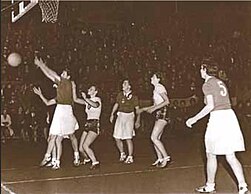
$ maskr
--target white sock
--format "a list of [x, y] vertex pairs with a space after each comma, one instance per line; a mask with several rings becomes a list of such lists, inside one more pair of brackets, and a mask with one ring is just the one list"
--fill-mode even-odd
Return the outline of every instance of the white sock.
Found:
[[79, 159], [79, 152], [74, 152], [74, 157], [75, 159]]
[[51, 154], [47, 153], [45, 154], [45, 158], [50, 158], [51, 156]]
[[59, 166], [60, 164], [60, 160], [55, 160], [55, 164]]
[[215, 183], [206, 183], [206, 186], [213, 189], [215, 188]]

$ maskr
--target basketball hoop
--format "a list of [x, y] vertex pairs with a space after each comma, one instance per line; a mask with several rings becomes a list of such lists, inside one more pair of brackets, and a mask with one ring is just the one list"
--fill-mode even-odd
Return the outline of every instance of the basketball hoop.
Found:
[[11, 14], [12, 22], [15, 22], [25, 14], [37, 4], [39, 4], [42, 14], [42, 22], [50, 23], [48, 22], [54, 23], [57, 21], [58, 15], [59, 4], [59, 0], [30, 0], [27, 5], [27, 3], [23, 3], [26, 1], [13, 2], [16, 0], [11, 0], [12, 4], [12, 6], [16, 6], [14, 5], [18, 4], [18, 13], [15, 13], [15, 11], [12, 11]]
[[59, 0], [39, 0], [38, 2], [41, 10], [42, 12], [42, 22], [44, 22], [49, 23], [47, 22], [55, 23], [57, 20], [58, 16]]

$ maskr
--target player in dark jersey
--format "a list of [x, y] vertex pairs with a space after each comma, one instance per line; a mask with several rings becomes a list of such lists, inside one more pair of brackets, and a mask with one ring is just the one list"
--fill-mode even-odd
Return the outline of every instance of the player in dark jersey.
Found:
[[[114, 128], [113, 136], [116, 142], [117, 147], [120, 153], [120, 162], [124, 161], [126, 164], [130, 164], [134, 162], [133, 155], [133, 142], [132, 140], [135, 135], [134, 127], [136, 129], [140, 127], [140, 114], [137, 114], [137, 112], [139, 108], [139, 103], [138, 98], [132, 91], [130, 82], [127, 79], [123, 81], [122, 86], [122, 92], [118, 93], [116, 100], [116, 102], [113, 107], [112, 110], [110, 117], [110, 122], [113, 123], [114, 119], [114, 115], [116, 111], [117, 115], [117, 116]], [[128, 155], [127, 158], [124, 150], [123, 141], [123, 140], [125, 140], [127, 144], [128, 151]], [[135, 117], [135, 110], [136, 111], [136, 120]]]
[[[51, 103], [56, 103], [57, 105], [55, 110], [50, 128], [51, 139], [48, 143], [47, 151], [40, 165], [43, 166], [50, 161], [50, 155], [53, 148], [54, 143], [56, 140], [57, 154], [57, 159], [53, 169], [57, 169], [60, 168], [60, 160], [62, 152], [62, 141], [64, 137], [69, 136], [71, 141], [74, 152], [74, 165], [79, 165], [79, 160], [78, 143], [76, 138], [74, 134], [75, 130], [79, 129], [78, 123], [73, 113], [72, 104], [73, 106], [73, 88], [72, 83], [68, 74], [67, 70], [63, 70], [60, 76], [55, 72], [46, 66], [45, 62], [40, 58], [35, 57], [34, 62], [48, 78], [52, 80], [57, 86], [57, 94], [56, 98], [51, 100]], [[47, 99], [42, 100], [46, 101]]]
[[202, 88], [205, 98], [204, 97], [205, 106], [202, 110], [193, 117], [188, 119], [186, 122], [186, 125], [191, 128], [193, 124], [204, 117], [210, 113], [210, 116], [205, 135], [205, 143], [207, 159], [207, 181], [205, 185], [201, 187], [196, 188], [196, 192], [206, 193], [210, 193], [215, 191], [215, 179], [217, 168], [217, 155], [225, 155], [227, 161], [231, 167], [236, 177], [238, 182], [239, 194], [243, 194], [248, 192], [247, 184], [245, 180], [242, 166], [239, 161], [235, 156], [235, 152], [245, 151], [244, 139], [236, 116], [234, 112], [231, 108], [231, 102], [230, 104], [229, 94], [226, 85], [219, 79], [214, 76], [218, 70], [217, 64], [211, 60], [207, 60], [202, 63], [200, 71], [202, 79], [205, 79], [205, 83], [203, 84]]

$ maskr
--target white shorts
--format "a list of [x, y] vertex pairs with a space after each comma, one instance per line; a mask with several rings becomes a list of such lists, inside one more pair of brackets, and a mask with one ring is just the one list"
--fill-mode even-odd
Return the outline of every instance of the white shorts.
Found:
[[118, 116], [115, 123], [113, 137], [117, 139], [123, 139], [121, 140], [128, 139], [132, 139], [134, 135], [135, 137], [134, 124], [134, 112], [129, 113], [119, 112], [118, 111], [117, 116]]
[[245, 151], [245, 148], [243, 136], [236, 116], [233, 110], [232, 109], [228, 109], [226, 110], [219, 110], [211, 112], [210, 114], [209, 123], [208, 121], [205, 137], [205, 141], [206, 151], [207, 153], [211, 153], [217, 155], [224, 155], [231, 154], [238, 151]]
[[77, 121], [73, 113], [73, 110], [71, 105], [67, 105], [57, 104], [52, 121], [50, 128], [49, 134], [54, 135], [64, 136], [72, 134], [76, 131], [75, 130], [79, 129], [79, 126]]

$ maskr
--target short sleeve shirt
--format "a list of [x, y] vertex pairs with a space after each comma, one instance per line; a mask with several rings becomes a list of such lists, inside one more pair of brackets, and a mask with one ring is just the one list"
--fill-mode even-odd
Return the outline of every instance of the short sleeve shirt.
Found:
[[167, 95], [167, 90], [165, 88], [162, 84], [157, 84], [154, 89], [153, 94], [153, 100], [155, 105], [157, 105], [163, 102], [164, 100], [160, 94], [162, 93], [166, 93]]
[[94, 97], [89, 99], [92, 100], [94, 102], [98, 102], [99, 104], [100, 105], [96, 108], [93, 107], [87, 103], [86, 104], [85, 112], [87, 113], [87, 120], [94, 119], [95, 119], [99, 120], [101, 113], [101, 99], [98, 97]]
[[117, 95], [116, 102], [117, 102], [119, 106], [118, 111], [121, 112], [129, 113], [134, 111], [135, 107], [139, 106], [139, 101], [137, 96], [133, 94], [132, 93], [127, 96], [124, 95], [123, 92], [121, 92]]
[[[231, 105], [228, 91], [226, 85], [220, 80], [214, 77], [212, 77], [203, 84], [202, 89], [205, 97], [208, 95], [212, 95], [213, 97], [214, 103], [214, 107], [213, 111], [215, 110], [219, 110], [230, 109], [231, 107]], [[206, 97], [205, 100], [206, 102]]]

